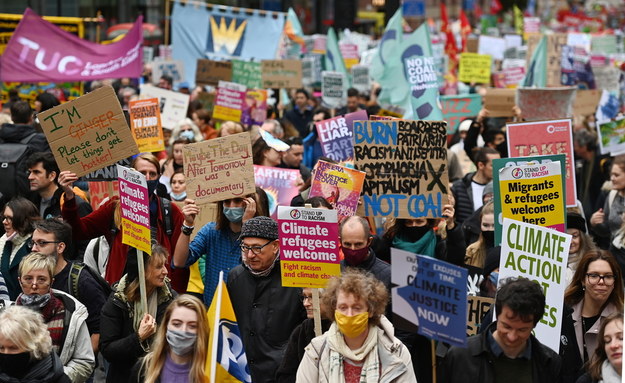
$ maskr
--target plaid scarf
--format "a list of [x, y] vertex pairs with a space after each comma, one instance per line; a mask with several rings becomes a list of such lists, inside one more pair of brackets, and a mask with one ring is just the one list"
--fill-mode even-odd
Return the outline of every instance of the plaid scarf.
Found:
[[62, 301], [51, 293], [51, 298], [49, 302], [41, 311], [44, 321], [47, 325], [52, 341], [53, 346], [58, 353], [62, 347], [62, 340], [64, 325], [65, 309]]

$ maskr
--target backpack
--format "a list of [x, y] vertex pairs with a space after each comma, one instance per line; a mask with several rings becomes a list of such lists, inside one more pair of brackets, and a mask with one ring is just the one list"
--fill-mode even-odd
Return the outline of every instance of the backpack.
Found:
[[29, 156], [34, 152], [33, 148], [28, 145], [31, 140], [38, 134], [36, 132], [27, 136], [17, 143], [0, 142], [0, 180], [13, 180], [16, 182], [0, 182], [0, 192], [8, 201], [16, 196], [24, 196], [28, 194], [30, 190], [29, 185], [26, 162]]
[[77, 299], [80, 300], [80, 292], [78, 286], [80, 275], [83, 270], [87, 270], [100, 286], [103, 290], [107, 297], [112, 293], [113, 289], [103, 277], [87, 265], [81, 262], [73, 262], [69, 273], [68, 280], [68, 292]]

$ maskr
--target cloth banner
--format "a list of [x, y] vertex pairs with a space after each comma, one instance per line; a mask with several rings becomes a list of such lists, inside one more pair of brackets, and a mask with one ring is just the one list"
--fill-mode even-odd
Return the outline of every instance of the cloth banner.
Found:
[[50, 82], [85, 81], [108, 78], [140, 77], [142, 72], [142, 48], [143, 36], [141, 27], [143, 18], [139, 16], [133, 27], [122, 40], [108, 45], [102, 45], [84, 40], [44, 20], [32, 10], [28, 8], [8, 44], [4, 53], [0, 58], [0, 81], [23, 82]]

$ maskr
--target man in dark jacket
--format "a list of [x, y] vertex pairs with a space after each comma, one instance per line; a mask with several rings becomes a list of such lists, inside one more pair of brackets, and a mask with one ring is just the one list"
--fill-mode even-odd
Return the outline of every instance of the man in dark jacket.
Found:
[[310, 132], [310, 123], [313, 119], [313, 112], [309, 102], [310, 98], [308, 92], [304, 89], [297, 89], [296, 92], [294, 102], [294, 107], [286, 112], [284, 117], [296, 128], [299, 133], [300, 137], [304, 138], [307, 137]]
[[243, 263], [229, 272], [227, 286], [237, 320], [251, 375], [251, 381], [258, 383], [275, 382], [276, 372], [282, 360], [290, 334], [306, 317], [306, 312], [300, 301], [300, 288], [282, 287], [279, 259], [278, 227], [276, 222], [268, 217], [260, 216], [248, 220], [243, 224], [240, 236], [243, 259]]
[[27, 101], [17, 101], [11, 105], [10, 111], [13, 123], [6, 123], [1, 125], [0, 132], [0, 140], [7, 143], [17, 143], [29, 136], [35, 134], [27, 144], [33, 152], [38, 152], [51, 151], [44, 133], [38, 133], [33, 126], [33, 111]]
[[469, 338], [467, 348], [452, 346], [442, 361], [441, 372], [441, 383], [472, 382], [488, 383], [505, 381], [523, 383], [552, 383], [558, 381], [561, 367], [560, 357], [552, 350], [545, 346], [532, 335], [532, 331], [544, 314], [545, 296], [539, 283], [520, 278], [506, 280], [498, 291], [495, 302], [497, 321], [490, 324], [484, 332]]

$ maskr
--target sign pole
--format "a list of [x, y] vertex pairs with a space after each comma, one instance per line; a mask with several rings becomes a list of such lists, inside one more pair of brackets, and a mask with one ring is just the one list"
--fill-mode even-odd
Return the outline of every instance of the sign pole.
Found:
[[319, 289], [313, 287], [312, 292], [313, 313], [314, 323], [314, 328], [315, 336], [321, 336], [322, 334], [321, 320], [320, 311], [320, 306]]
[[431, 345], [432, 365], [432, 383], [436, 383], [437, 382], [436, 373], [436, 350], [435, 341], [433, 340], [431, 340]]
[[138, 274], [140, 291], [141, 307], [144, 314], [148, 313], [147, 300], [147, 296], [145, 276], [145, 270], [143, 258], [143, 251], [137, 249], [137, 256]]

